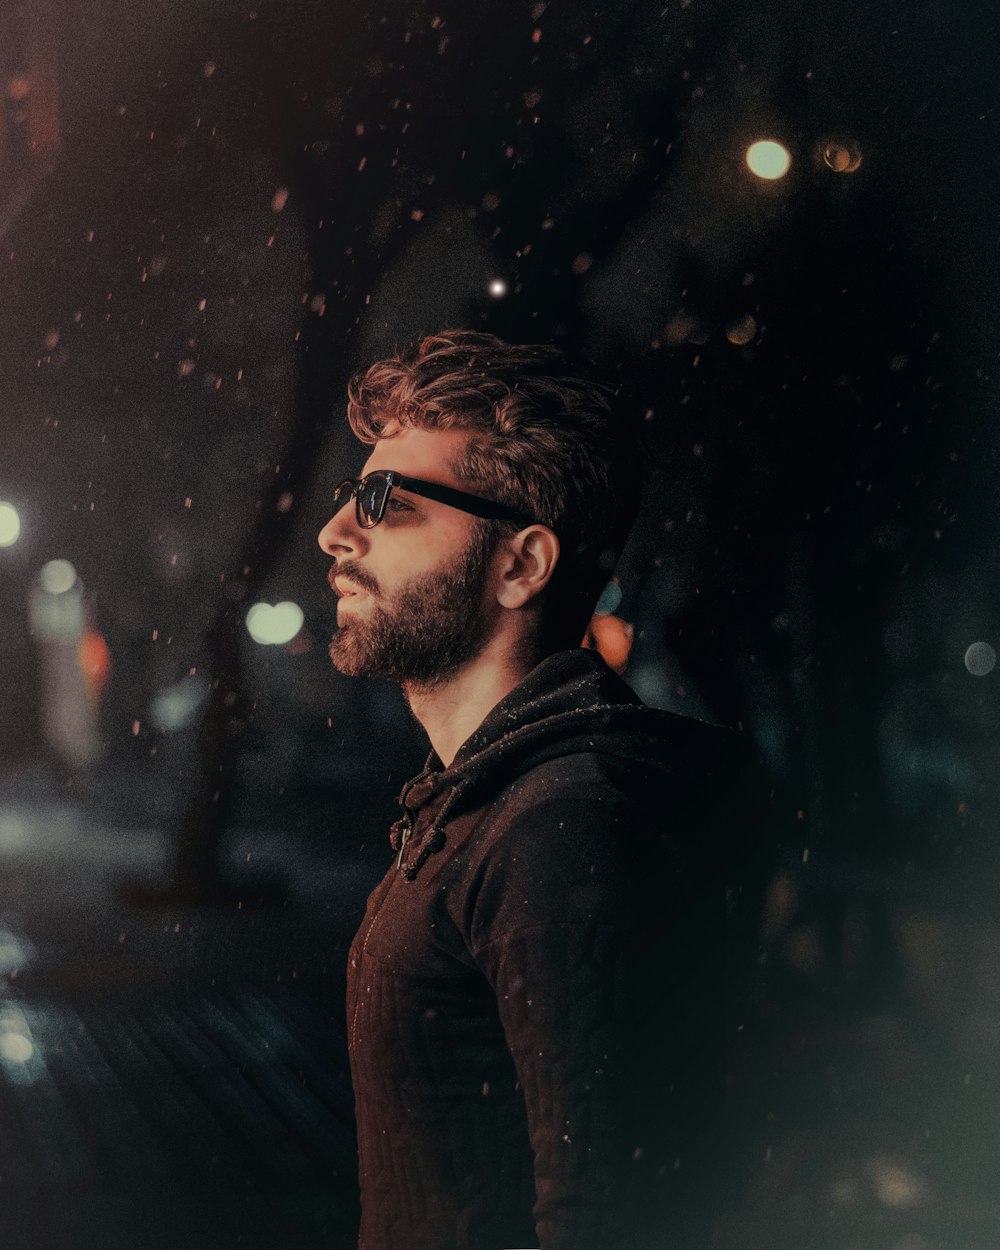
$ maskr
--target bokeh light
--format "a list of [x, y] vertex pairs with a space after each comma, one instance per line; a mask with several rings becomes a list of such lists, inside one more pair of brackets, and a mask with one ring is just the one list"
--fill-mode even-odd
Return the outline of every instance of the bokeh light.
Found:
[[[26, 943], [8, 930], [1, 930], [0, 935], [0, 974], [5, 976], [16, 970], [27, 967], [30, 962], [29, 952], [26, 948]], [[10, 845], [5, 841], [4, 846]]]
[[759, 140], [749, 146], [746, 153], [746, 163], [751, 172], [762, 179], [771, 181], [783, 178], [791, 166], [791, 155], [787, 148], [775, 140]]
[[926, 1187], [911, 1165], [901, 1160], [877, 1157], [869, 1162], [868, 1168], [877, 1197], [883, 1205], [891, 1208], [904, 1209], [920, 1204], [924, 1198]]
[[692, 334], [696, 333], [698, 328], [695, 319], [684, 310], [679, 310], [664, 327], [663, 338], [667, 345], [673, 347], [678, 346], [688, 341]]
[[734, 345], [743, 346], [750, 344], [756, 336], [758, 327], [755, 318], [748, 313], [733, 319], [727, 327], [725, 332], [727, 340]]
[[822, 158], [827, 167], [838, 173], [852, 173], [858, 169], [862, 160], [860, 148], [853, 140], [832, 140], [824, 144], [822, 151]]
[[631, 624], [612, 614], [592, 615], [592, 617], [582, 644], [585, 648], [597, 650], [609, 666], [619, 675], [623, 675], [626, 669], [634, 635], [634, 629]]
[[614, 613], [622, 602], [623, 594], [620, 584], [613, 580], [607, 584], [602, 592], [594, 609], [594, 615], [605, 615]]
[[965, 653], [964, 659], [965, 667], [970, 674], [976, 676], [985, 676], [992, 672], [996, 664], [997, 655], [994, 649], [989, 643], [978, 641], [969, 646]]
[[157, 692], [150, 703], [149, 718], [154, 728], [161, 732], [170, 733], [178, 732], [192, 723], [209, 693], [208, 682], [196, 675], [188, 675], [176, 683]]
[[38, 579], [42, 588], [47, 594], [60, 595], [69, 591], [77, 583], [77, 576], [75, 568], [67, 559], [54, 559], [47, 562], [40, 571]]
[[0, 1033], [0, 1058], [9, 1062], [19, 1064], [27, 1064], [34, 1055], [34, 1046], [31, 1040], [19, 1032], [8, 1031]]
[[13, 545], [17, 540], [20, 534], [21, 526], [19, 515], [15, 507], [8, 502], [0, 501], [0, 547], [8, 547]]
[[508, 293], [508, 285], [503, 279], [497, 278], [490, 281], [488, 288], [490, 295], [495, 298], [502, 298]]
[[291, 641], [300, 631], [304, 622], [304, 615], [300, 607], [293, 602], [286, 601], [273, 605], [258, 602], [251, 606], [246, 615], [246, 627], [252, 639], [260, 645], [282, 645]]

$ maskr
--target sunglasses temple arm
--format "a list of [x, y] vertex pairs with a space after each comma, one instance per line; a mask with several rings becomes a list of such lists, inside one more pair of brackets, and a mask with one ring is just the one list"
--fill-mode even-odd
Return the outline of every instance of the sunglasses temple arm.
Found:
[[525, 525], [533, 523], [529, 518], [513, 509], [446, 486], [409, 479], [401, 476], [394, 483], [403, 488], [466, 512], [487, 519], [506, 519]]

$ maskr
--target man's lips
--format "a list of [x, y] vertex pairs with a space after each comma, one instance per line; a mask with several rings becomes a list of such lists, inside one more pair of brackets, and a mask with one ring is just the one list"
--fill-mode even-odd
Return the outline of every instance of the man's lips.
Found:
[[344, 577], [334, 577], [332, 574], [328, 579], [331, 587], [339, 598], [349, 598], [357, 596], [364, 596], [369, 593], [362, 587]]

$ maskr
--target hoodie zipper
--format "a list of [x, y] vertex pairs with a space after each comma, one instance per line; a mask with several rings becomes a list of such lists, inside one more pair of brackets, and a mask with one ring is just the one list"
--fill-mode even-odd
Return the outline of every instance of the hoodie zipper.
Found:
[[401, 831], [400, 836], [400, 847], [396, 862], [396, 870], [400, 871], [403, 858], [409, 838], [412, 832], [412, 824], [408, 819], [407, 822]]
[[[394, 882], [390, 880], [385, 891], [368, 924], [356, 964], [355, 971], [360, 979], [366, 958], [368, 944], [374, 928], [386, 904]], [[354, 1009], [352, 1017], [351, 1028], [350, 1050], [354, 1051], [356, 1047], [358, 1027], [358, 1019], [361, 1007], [363, 989], [359, 986], [355, 999]]]

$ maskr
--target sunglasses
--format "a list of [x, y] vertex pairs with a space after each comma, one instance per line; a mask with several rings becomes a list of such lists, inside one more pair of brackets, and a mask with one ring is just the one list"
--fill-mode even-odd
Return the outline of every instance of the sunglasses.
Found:
[[346, 479], [337, 486], [334, 495], [335, 511], [353, 495], [356, 505], [356, 516], [359, 527], [369, 529], [378, 525], [383, 519], [392, 489], [397, 487], [482, 518], [515, 521], [522, 525], [532, 524], [534, 519], [517, 509], [450, 487], [406, 476], [391, 470], [371, 471], [361, 479]]

